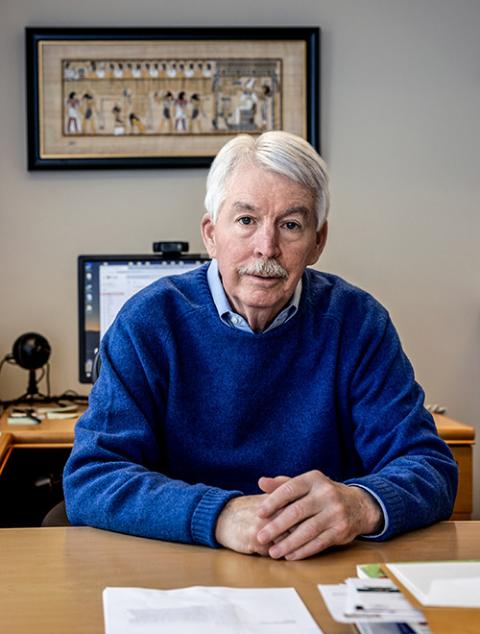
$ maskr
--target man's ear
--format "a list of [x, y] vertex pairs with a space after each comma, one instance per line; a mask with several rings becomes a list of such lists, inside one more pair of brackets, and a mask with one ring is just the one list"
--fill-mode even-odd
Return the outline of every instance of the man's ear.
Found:
[[211, 258], [216, 258], [215, 229], [215, 225], [210, 215], [207, 212], [203, 217], [201, 223], [201, 233], [204, 244], [206, 249], [208, 253]]
[[316, 233], [316, 243], [310, 257], [307, 262], [307, 265], [312, 265], [316, 263], [323, 251], [327, 240], [328, 232], [328, 222], [325, 220], [321, 228]]

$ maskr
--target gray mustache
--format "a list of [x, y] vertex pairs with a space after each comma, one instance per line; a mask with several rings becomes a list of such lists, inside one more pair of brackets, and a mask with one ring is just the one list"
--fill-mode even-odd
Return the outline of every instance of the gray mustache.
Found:
[[266, 260], [257, 260], [251, 264], [239, 267], [238, 272], [241, 275], [255, 275], [265, 277], [275, 277], [284, 279], [288, 279], [288, 272], [277, 262], [275, 258], [270, 258]]

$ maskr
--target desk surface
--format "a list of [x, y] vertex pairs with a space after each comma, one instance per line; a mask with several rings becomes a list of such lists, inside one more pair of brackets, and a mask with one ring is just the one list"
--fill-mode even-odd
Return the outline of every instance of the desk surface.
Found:
[[56, 444], [72, 444], [74, 437], [74, 429], [77, 419], [51, 420], [46, 419], [38, 424], [12, 424], [8, 423], [8, 410], [0, 416], [0, 431], [3, 435], [10, 434], [13, 440], [17, 444]]
[[[399, 561], [420, 557], [424, 560], [463, 559], [480, 559], [480, 522], [444, 522], [427, 529], [408, 534], [385, 543], [355, 542], [347, 547], [300, 562], [275, 561], [261, 557], [241, 555], [224, 549], [215, 550], [204, 547], [181, 545], [134, 537], [88, 528], [0, 529], [0, 615], [2, 631], [20, 634], [100, 634], [104, 632], [101, 594], [105, 586], [132, 586], [164, 589], [201, 585], [216, 585], [236, 587], [295, 587], [323, 631], [328, 634], [353, 633], [353, 626], [335, 623], [330, 617], [316, 588], [317, 583], [337, 583], [354, 574], [356, 563]], [[424, 611], [436, 634], [459, 632], [466, 634], [479, 633], [480, 610], [431, 609]]]

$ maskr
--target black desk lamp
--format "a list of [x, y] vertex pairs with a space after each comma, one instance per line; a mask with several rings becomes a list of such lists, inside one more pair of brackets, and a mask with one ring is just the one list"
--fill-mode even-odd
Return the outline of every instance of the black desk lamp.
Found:
[[29, 379], [26, 393], [25, 393], [15, 401], [30, 401], [48, 398], [38, 391], [38, 384], [36, 376], [36, 370], [40, 369], [47, 364], [51, 351], [50, 343], [41, 335], [33, 332], [28, 332], [17, 338], [13, 345], [12, 352], [12, 358], [19, 366], [29, 371]]

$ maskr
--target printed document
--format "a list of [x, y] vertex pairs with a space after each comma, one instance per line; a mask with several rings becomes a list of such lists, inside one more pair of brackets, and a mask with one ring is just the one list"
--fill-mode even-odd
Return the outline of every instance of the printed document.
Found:
[[106, 634], [208, 634], [321, 634], [321, 631], [297, 593], [293, 588], [253, 588], [243, 589], [220, 587], [197, 586], [183, 589], [164, 590], [106, 587], [103, 593], [103, 604]]
[[[356, 609], [352, 610], [351, 605], [351, 590], [349, 583], [330, 585], [318, 585], [319, 590], [332, 617], [335, 621], [343, 623], [359, 623], [363, 622], [376, 623], [423, 623], [425, 619], [422, 613], [400, 597], [395, 593], [382, 593], [382, 598], [378, 599], [379, 594], [375, 592], [375, 610], [369, 609], [372, 605], [372, 598], [367, 596], [369, 592], [363, 593], [362, 605], [356, 600]], [[363, 606], [368, 606], [365, 610]]]

